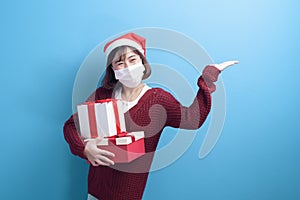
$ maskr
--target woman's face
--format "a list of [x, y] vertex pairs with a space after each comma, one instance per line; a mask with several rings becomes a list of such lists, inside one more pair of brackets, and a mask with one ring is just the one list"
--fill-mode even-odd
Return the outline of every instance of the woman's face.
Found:
[[133, 52], [132, 49], [131, 49], [127, 47], [124, 51], [118, 51], [114, 57], [112, 62], [112, 66], [113, 70], [116, 70], [126, 68], [136, 64], [142, 62], [142, 61], [139, 55]]

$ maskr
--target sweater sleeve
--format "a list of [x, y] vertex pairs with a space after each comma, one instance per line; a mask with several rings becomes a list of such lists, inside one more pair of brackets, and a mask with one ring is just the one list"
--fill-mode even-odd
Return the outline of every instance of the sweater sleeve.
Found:
[[77, 155], [84, 159], [87, 159], [84, 153], [85, 143], [84, 145], [83, 139], [82, 139], [78, 130], [79, 130], [78, 121], [78, 115], [79, 114], [75, 113], [65, 122], [63, 130], [65, 139], [69, 145], [71, 152], [75, 155]]
[[177, 128], [190, 129], [198, 129], [203, 124], [207, 117], [211, 109], [211, 94], [217, 89], [213, 82], [217, 81], [219, 75], [221, 71], [213, 66], [209, 65], [204, 68], [201, 76], [199, 78], [197, 84], [199, 87], [197, 94], [192, 104], [188, 107], [183, 106], [169, 93], [161, 97], [164, 103], [163, 107], [165, 108], [167, 116], [166, 122], [166, 126], [169, 126]]
[[[65, 122], [63, 129], [64, 133], [64, 137], [67, 142], [69, 145], [70, 149], [73, 154], [78, 156], [84, 159], [87, 159], [84, 153], [85, 144], [84, 143], [83, 139], [80, 135], [79, 128], [79, 124], [78, 115], [79, 114], [75, 113]], [[94, 93], [90, 95], [88, 99], [85, 101], [94, 101], [101, 98], [106, 98], [107, 94], [103, 88], [98, 88]]]

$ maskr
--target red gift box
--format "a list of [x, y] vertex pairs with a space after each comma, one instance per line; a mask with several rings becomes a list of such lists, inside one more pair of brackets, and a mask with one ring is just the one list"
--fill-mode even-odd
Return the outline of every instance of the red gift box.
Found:
[[144, 131], [139, 131], [141, 132], [121, 133], [116, 136], [114, 136], [102, 139], [97, 145], [100, 149], [106, 150], [111, 152], [115, 154], [115, 157], [110, 157], [110, 159], [114, 161], [116, 163], [128, 163], [140, 157], [145, 154], [144, 137]]

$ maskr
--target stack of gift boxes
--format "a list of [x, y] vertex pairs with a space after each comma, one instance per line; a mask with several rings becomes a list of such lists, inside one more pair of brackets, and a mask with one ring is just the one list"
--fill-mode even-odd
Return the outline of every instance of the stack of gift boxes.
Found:
[[132, 132], [126, 132], [124, 113], [122, 111], [123, 104], [121, 100], [111, 99], [106, 99], [104, 100], [98, 100], [94, 102], [87, 102], [77, 106], [81, 136], [85, 139], [90, 139], [101, 138], [97, 144], [98, 148], [100, 148], [111, 152], [115, 154], [115, 157], [111, 158], [115, 163], [128, 163], [145, 154], [144, 137], [144, 131]]

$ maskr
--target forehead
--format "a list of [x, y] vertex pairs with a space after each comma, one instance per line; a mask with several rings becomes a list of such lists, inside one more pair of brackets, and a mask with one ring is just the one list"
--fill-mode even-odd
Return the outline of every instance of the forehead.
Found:
[[121, 49], [117, 51], [113, 59], [113, 61], [124, 60], [132, 56], [139, 55], [135, 53], [131, 48], [127, 47], [124, 48], [121, 48]]

